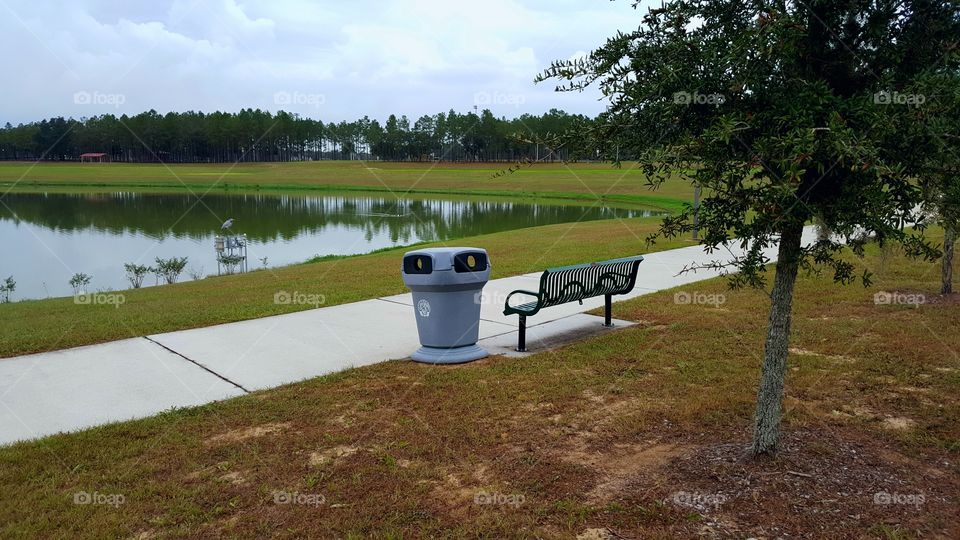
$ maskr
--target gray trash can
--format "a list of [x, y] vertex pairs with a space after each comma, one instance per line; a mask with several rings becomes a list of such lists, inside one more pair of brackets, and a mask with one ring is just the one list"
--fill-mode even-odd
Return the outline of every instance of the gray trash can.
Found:
[[433, 248], [407, 252], [403, 257], [402, 273], [405, 284], [411, 289], [421, 348], [411, 355], [412, 360], [429, 363], [450, 364], [468, 362], [488, 356], [488, 352], [476, 345], [478, 338], [482, 288], [489, 279], [490, 267], [486, 251], [479, 248], [458, 247], [454, 248]]

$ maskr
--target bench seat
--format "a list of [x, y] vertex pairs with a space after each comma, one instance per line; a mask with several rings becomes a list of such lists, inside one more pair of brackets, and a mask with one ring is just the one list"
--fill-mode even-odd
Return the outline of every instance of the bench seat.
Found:
[[[518, 351], [525, 351], [525, 340], [526, 318], [534, 315], [544, 308], [575, 301], [582, 303], [584, 299], [600, 296], [605, 296], [605, 326], [611, 326], [611, 296], [629, 293], [634, 288], [639, 265], [644, 258], [640, 256], [548, 269], [541, 275], [539, 291], [517, 290], [510, 293], [506, 298], [503, 315], [519, 315], [519, 324]], [[516, 295], [535, 299], [516, 304], [511, 306], [511, 298]]]

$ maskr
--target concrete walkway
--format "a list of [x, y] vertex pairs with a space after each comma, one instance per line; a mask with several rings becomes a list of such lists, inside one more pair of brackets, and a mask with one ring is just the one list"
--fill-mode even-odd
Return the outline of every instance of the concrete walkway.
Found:
[[[0, 360], [0, 444], [153, 415], [174, 407], [194, 406], [360, 366], [406, 357], [419, 347], [411, 294], [400, 295], [264, 318]], [[596, 298], [546, 309], [528, 320], [528, 350], [532, 353], [592, 334], [611, 330], [601, 327], [602, 319], [584, 312], [603, 306], [603, 298]], [[490, 281], [486, 286], [481, 310], [480, 343], [493, 354], [522, 355], [513, 351], [517, 338], [517, 318], [502, 315], [504, 298], [515, 289], [537, 290], [540, 272]], [[720, 252], [707, 256], [698, 245], [646, 255], [640, 266], [636, 289], [618, 301], [718, 276], [718, 272], [706, 271], [677, 275], [685, 266], [725, 258]], [[805, 241], [813, 239], [813, 229], [807, 227]], [[633, 323], [614, 321], [620, 328]], [[776, 253], [771, 249], [768, 255], [774, 261]]]

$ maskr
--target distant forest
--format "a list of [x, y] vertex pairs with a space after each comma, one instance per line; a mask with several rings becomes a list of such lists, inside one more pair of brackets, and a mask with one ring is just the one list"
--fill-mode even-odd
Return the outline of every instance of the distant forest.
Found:
[[83, 153], [104, 153], [103, 160], [118, 162], [200, 163], [335, 160], [448, 161], [501, 161], [534, 160], [549, 161], [566, 159], [565, 150], [555, 151], [530, 141], [565, 131], [577, 123], [590, 121], [587, 117], [553, 109], [540, 116], [525, 114], [513, 119], [497, 118], [488, 110], [460, 114], [454, 111], [423, 116], [412, 122], [405, 116], [390, 115], [383, 124], [367, 117], [351, 122], [328, 123], [281, 111], [275, 114], [257, 109], [245, 109], [237, 113], [172, 112], [162, 115], [153, 110], [133, 116], [108, 114], [80, 119], [57, 117], [15, 126], [8, 123], [0, 130], [0, 160], [78, 161]]

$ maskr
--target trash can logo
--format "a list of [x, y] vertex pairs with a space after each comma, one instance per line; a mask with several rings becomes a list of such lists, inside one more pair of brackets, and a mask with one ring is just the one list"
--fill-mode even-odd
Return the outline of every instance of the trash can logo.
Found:
[[431, 307], [429, 302], [425, 299], [420, 299], [417, 305], [417, 309], [420, 316], [425, 318], [430, 316]]

